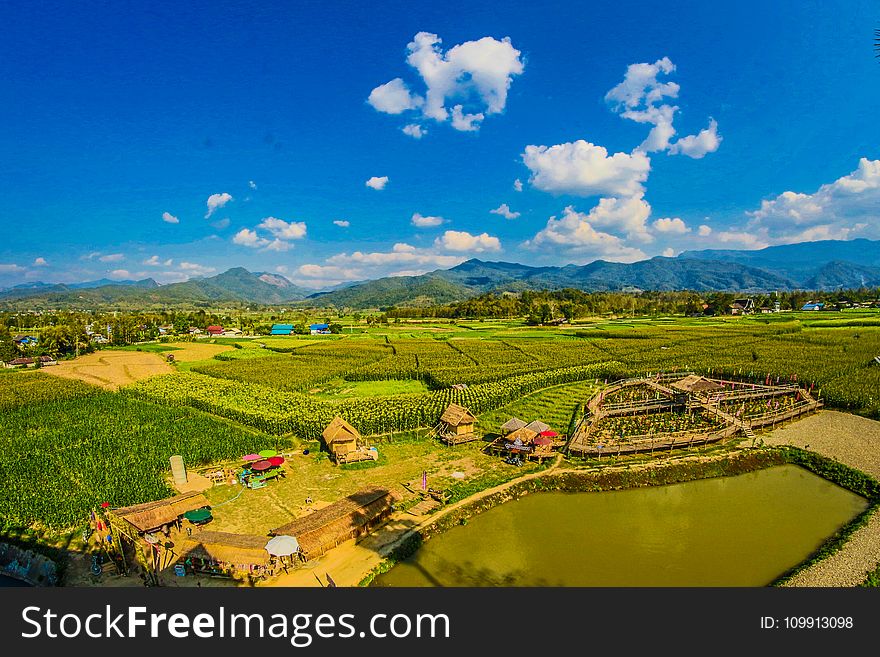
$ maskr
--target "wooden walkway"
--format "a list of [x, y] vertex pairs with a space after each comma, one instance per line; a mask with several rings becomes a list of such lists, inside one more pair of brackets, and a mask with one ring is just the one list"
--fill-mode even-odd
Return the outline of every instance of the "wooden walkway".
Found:
[[[565, 445], [564, 452], [589, 457], [653, 452], [715, 443], [741, 433], [751, 440], [755, 438], [754, 429], [775, 425], [819, 410], [823, 404], [821, 400], [814, 399], [807, 391], [795, 385], [755, 386], [748, 390], [733, 390], [705, 395], [688, 395], [684, 403], [680, 402], [682, 395], [662, 383], [684, 377], [687, 373], [660, 375], [656, 378], [630, 379], [615, 382], [588, 402], [586, 412]], [[671, 409], [678, 406], [692, 410], [699, 409], [721, 421], [724, 427], [709, 433], [685, 432], [655, 436], [634, 436], [624, 441], [614, 441], [606, 445], [599, 445], [593, 437], [594, 431], [603, 418], [639, 414], [652, 410]], [[725, 402], [778, 397], [798, 392], [801, 400], [792, 407], [748, 418], [740, 418], [722, 409], [721, 404]], [[605, 396], [635, 385], [644, 385], [666, 396], [666, 400], [652, 400], [604, 406]]]

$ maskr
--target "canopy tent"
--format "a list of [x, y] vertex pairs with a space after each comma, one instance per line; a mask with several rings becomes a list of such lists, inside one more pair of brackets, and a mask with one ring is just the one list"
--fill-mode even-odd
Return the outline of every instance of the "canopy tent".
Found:
[[242, 457], [242, 460], [247, 461], [256, 461], [261, 460], [261, 458], [260, 454], [252, 453], [246, 455]]
[[278, 456], [272, 456], [267, 459], [269, 463], [273, 466], [278, 466], [282, 465], [285, 461], [284, 457]]
[[276, 556], [287, 556], [299, 552], [300, 548], [298, 541], [295, 537], [287, 535], [278, 535], [269, 540], [265, 547], [266, 551], [271, 555]]
[[551, 427], [545, 423], [539, 420], [534, 420], [527, 424], [526, 427], [537, 434], [539, 434], [545, 431], [550, 431]]
[[258, 472], [262, 472], [274, 467], [270, 461], [266, 460], [262, 460], [256, 462], [251, 465], [251, 470]]
[[268, 458], [273, 457], [277, 455], [277, 451], [269, 449], [265, 449], [267, 450], [262, 450], [258, 453], [260, 457], [264, 458]]
[[555, 431], [549, 430], [545, 430], [547, 431], [542, 431], [539, 435], [546, 438], [550, 438], [557, 437], [559, 434]]
[[188, 511], [183, 514], [184, 518], [195, 524], [199, 524], [207, 522], [212, 519], [212, 514], [210, 509], [206, 508], [197, 509]]

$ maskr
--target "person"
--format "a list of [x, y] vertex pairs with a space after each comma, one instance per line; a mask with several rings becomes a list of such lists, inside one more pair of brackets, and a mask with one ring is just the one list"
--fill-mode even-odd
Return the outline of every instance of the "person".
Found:
[[192, 537], [192, 528], [190, 527], [188, 527], [186, 528], [188, 536]]
[[312, 500], [311, 496], [308, 496], [305, 501], [305, 503], [309, 505], [312, 504], [313, 500]]

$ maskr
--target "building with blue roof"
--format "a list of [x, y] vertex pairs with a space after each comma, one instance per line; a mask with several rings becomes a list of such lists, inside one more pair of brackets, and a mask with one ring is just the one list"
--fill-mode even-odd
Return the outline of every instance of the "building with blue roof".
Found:
[[324, 323], [322, 324], [312, 324], [309, 326], [310, 334], [314, 335], [321, 334], [330, 334], [329, 324]]
[[294, 333], [294, 324], [274, 324], [271, 329], [271, 335], [276, 336], [288, 336]]

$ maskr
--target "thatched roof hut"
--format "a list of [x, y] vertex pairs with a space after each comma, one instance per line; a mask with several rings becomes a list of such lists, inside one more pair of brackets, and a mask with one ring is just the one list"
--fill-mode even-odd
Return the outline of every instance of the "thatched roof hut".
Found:
[[518, 440], [524, 445], [530, 445], [538, 434], [538, 433], [525, 426], [510, 433], [506, 438], [507, 441], [514, 443]]
[[167, 524], [177, 521], [185, 512], [210, 506], [209, 502], [203, 494], [196, 492], [188, 492], [169, 498], [111, 510], [109, 514], [127, 522], [139, 533], [143, 533], [158, 529]]
[[531, 422], [524, 426], [537, 434], [547, 431], [551, 429], [549, 425], [539, 420], [534, 420]]
[[672, 388], [684, 392], [693, 394], [713, 392], [723, 389], [724, 386], [714, 381], [698, 375], [689, 375], [669, 385]]
[[441, 422], [453, 427], [465, 425], [473, 425], [476, 421], [476, 417], [466, 408], [460, 405], [451, 402], [440, 418]]
[[522, 428], [526, 426], [526, 423], [518, 418], [512, 417], [505, 423], [500, 427], [504, 435]]
[[227, 564], [246, 569], [251, 566], [267, 566], [271, 557], [264, 547], [269, 539], [264, 536], [249, 535], [212, 531], [200, 531], [183, 541], [181, 548], [181, 556], [189, 558], [199, 558], [209, 561]]
[[399, 498], [394, 492], [388, 489], [376, 487], [358, 492], [308, 515], [294, 520], [271, 531], [271, 535], [288, 535], [296, 538], [306, 559], [316, 557], [339, 544], [362, 535], [393, 512], [392, 505]]
[[361, 437], [360, 433], [340, 416], [337, 415], [321, 433], [329, 450], [337, 457], [356, 450], [358, 441]]

